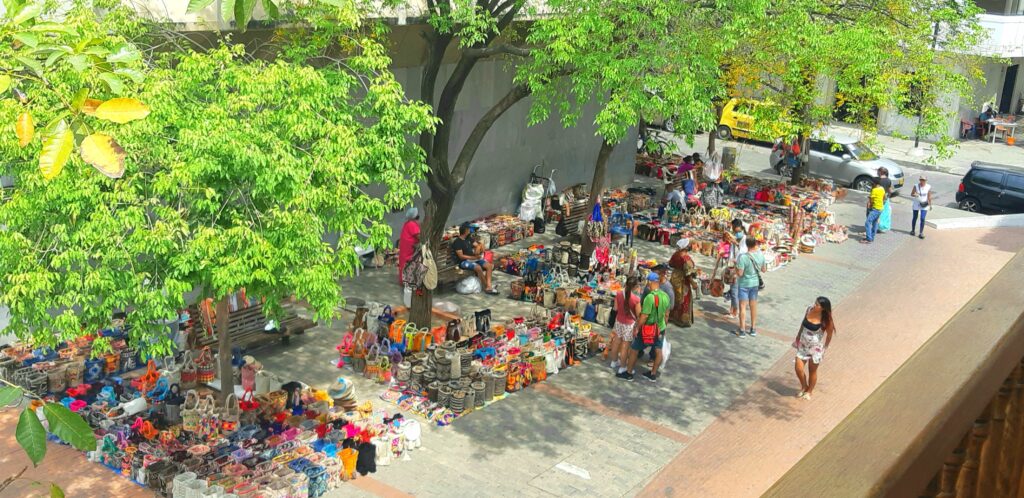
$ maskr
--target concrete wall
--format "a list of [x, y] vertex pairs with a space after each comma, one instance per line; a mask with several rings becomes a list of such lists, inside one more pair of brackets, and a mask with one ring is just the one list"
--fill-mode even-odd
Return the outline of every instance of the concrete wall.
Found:
[[[492, 128], [479, 148], [448, 220], [450, 225], [496, 213], [516, 213], [523, 189], [534, 166], [540, 164], [539, 173], [546, 177], [555, 168], [554, 180], [559, 189], [578, 183], [590, 183], [600, 143], [593, 122], [597, 107], [589, 105], [576, 127], [564, 129], [557, 116], [534, 126], [526, 126], [530, 102], [528, 97], [506, 112]], [[479, 63], [465, 85], [456, 109], [451, 156], [453, 160], [478, 120], [512, 85], [513, 69], [506, 60], [490, 60]], [[411, 98], [419, 98], [421, 68], [411, 54], [422, 54], [421, 39], [402, 29], [395, 29], [393, 51], [397, 66], [393, 70]], [[635, 131], [615, 149], [608, 165], [605, 186], [619, 186], [631, 183], [634, 169]], [[447, 64], [442, 67], [437, 90], [438, 96], [454, 64]], [[396, 235], [403, 221], [400, 213], [388, 217]], [[418, 207], [429, 197], [429, 189], [423, 184]]]

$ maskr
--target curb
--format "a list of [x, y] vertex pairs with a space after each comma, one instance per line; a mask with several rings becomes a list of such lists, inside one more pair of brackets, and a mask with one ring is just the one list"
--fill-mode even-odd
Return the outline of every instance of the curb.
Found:
[[965, 175], [969, 168], [943, 166], [914, 162], [890, 157], [889, 159], [902, 166], [928, 171], [930, 171], [959, 176]]

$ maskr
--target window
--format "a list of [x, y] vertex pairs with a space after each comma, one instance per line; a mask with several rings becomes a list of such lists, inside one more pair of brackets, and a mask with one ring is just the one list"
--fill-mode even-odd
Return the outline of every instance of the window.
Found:
[[1007, 175], [1006, 182], [1006, 189], [1020, 194], [1024, 194], [1024, 176], [1011, 174]]
[[811, 147], [813, 151], [834, 156], [839, 157], [846, 153], [842, 146], [825, 141], [815, 140], [811, 140]]
[[1001, 186], [1003, 178], [1003, 173], [999, 172], [982, 170], [975, 170], [971, 176], [971, 181], [976, 185], [997, 188]]
[[861, 142], [857, 142], [846, 145], [848, 148], [852, 156], [857, 159], [863, 161], [869, 161], [878, 159], [878, 156], [865, 145]]

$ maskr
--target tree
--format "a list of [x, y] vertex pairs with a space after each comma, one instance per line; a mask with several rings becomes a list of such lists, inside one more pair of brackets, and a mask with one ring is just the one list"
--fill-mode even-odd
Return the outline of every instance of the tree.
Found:
[[[429, 130], [432, 122], [426, 105], [408, 101], [388, 68], [390, 62], [382, 45], [361, 24], [358, 10], [314, 5], [308, 25], [326, 27], [300, 47], [285, 45], [271, 61], [254, 60], [239, 46], [224, 45], [206, 52], [187, 51], [161, 55], [155, 60], [138, 95], [153, 110], [146, 119], [125, 124], [117, 130], [127, 152], [126, 174], [116, 181], [87, 169], [72, 168], [48, 182], [24, 160], [10, 165], [17, 181], [12, 198], [0, 205], [0, 222], [8, 228], [0, 233], [0, 302], [13, 310], [10, 331], [34, 344], [51, 346], [107, 326], [112, 310], [128, 310], [129, 337], [152, 354], [166, 353], [171, 345], [158, 323], [175, 317], [189, 291], [216, 300], [224, 312], [227, 296], [243, 287], [251, 297], [265, 298], [272, 314], [282, 298], [293, 295], [308, 302], [319, 320], [331, 320], [342, 298], [338, 278], [352, 274], [359, 263], [355, 245], [384, 246], [391, 237], [383, 215], [412, 201], [425, 169], [422, 151], [405, 138]], [[221, 328], [221, 378], [230, 378], [230, 346]], [[383, 197], [370, 196], [363, 190], [371, 184], [385, 187]], [[325, 232], [341, 234], [336, 245], [324, 243]], [[10, 148], [11, 137], [3, 136], [2, 147]]]
[[600, 147], [594, 169], [590, 198], [594, 201], [603, 190], [607, 162], [614, 149], [641, 119], [653, 117], [673, 117], [676, 133], [692, 144], [696, 132], [713, 127], [712, 103], [725, 94], [720, 73], [720, 60], [735, 41], [740, 28], [762, 10], [758, 2], [733, 2], [726, 5], [702, 4], [684, 0], [553, 0], [547, 6], [554, 11], [536, 24], [526, 40], [534, 47], [532, 60], [521, 67], [519, 79], [529, 85], [534, 97], [530, 117], [531, 125], [546, 120], [552, 111], [560, 112], [564, 126], [575, 126], [586, 103], [595, 100], [599, 107], [595, 120]]
[[[836, 83], [838, 105], [845, 105], [853, 120], [870, 133], [877, 128], [873, 110], [880, 108], [899, 108], [913, 99], [921, 103], [918, 134], [941, 134], [935, 145], [940, 157], [952, 153], [953, 139], [944, 135], [949, 112], [942, 110], [950, 94], [970, 98], [969, 77], [976, 74], [975, 63], [965, 49], [976, 44], [982, 34], [977, 23], [978, 8], [950, 0], [903, 0], [888, 2], [818, 0], [774, 2], [763, 21], [748, 35], [751, 43], [739, 44], [727, 59], [736, 85], [733, 90], [738, 94], [761, 95], [778, 105], [758, 106], [755, 117], [756, 132], [764, 139], [778, 138], [781, 131], [798, 136], [803, 145], [803, 159], [792, 177], [796, 183], [806, 174], [808, 142], [810, 134], [830, 121], [837, 102], [821, 102], [819, 87], [823, 81]], [[947, 52], [935, 53], [933, 45], [935, 26], [942, 26], [941, 47]]]
[[[529, 55], [529, 49], [512, 43], [519, 37], [512, 23], [523, 9], [526, 0], [427, 0], [427, 52], [420, 85], [420, 100], [432, 106], [437, 127], [419, 134], [419, 143], [426, 155], [427, 170], [426, 177], [430, 195], [425, 204], [422, 238], [430, 243], [432, 251], [436, 252], [456, 197], [464, 182], [476, 152], [491, 127], [508, 109], [529, 95], [529, 86], [518, 82], [477, 121], [465, 143], [458, 150], [451, 150], [455, 108], [465, 84], [479, 62], [486, 59], [501, 56], [521, 58]], [[413, 296], [411, 320], [417, 323], [431, 323], [432, 292], [421, 288]], [[441, 66], [450, 48], [456, 48], [457, 58], [451, 74], [444, 80], [438, 95]]]

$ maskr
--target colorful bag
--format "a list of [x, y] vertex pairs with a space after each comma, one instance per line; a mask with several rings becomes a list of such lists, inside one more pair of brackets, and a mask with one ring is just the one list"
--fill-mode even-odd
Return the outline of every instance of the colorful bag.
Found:
[[184, 352], [180, 378], [180, 384], [183, 389], [190, 389], [197, 386], [198, 375], [197, 368], [192, 356], [192, 351], [186, 351]]
[[201, 350], [200, 354], [195, 363], [196, 363], [197, 381], [201, 383], [208, 383], [213, 381], [216, 377], [216, 367], [209, 347], [206, 347]]

